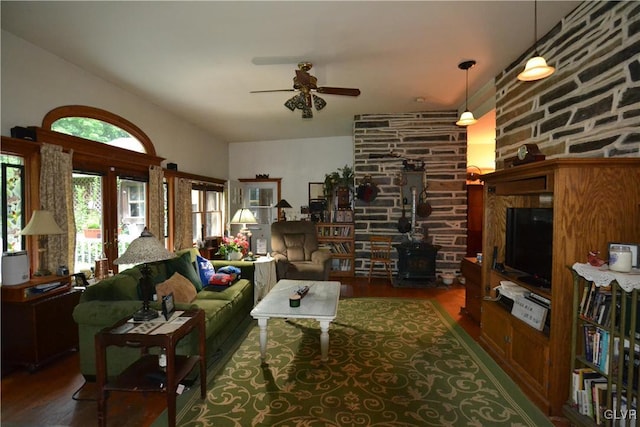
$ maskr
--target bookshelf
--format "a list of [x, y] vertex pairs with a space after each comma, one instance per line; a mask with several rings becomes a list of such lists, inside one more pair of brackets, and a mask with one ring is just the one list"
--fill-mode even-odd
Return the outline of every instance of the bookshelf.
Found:
[[640, 361], [640, 320], [638, 303], [640, 284], [640, 275], [604, 271], [586, 264], [575, 263], [572, 269], [574, 284], [571, 363], [570, 396], [563, 409], [564, 415], [576, 426], [623, 425], [635, 425], [640, 377], [637, 372]]
[[354, 222], [332, 222], [330, 223], [317, 223], [316, 225], [318, 242], [320, 247], [332, 252], [333, 256], [330, 278], [347, 277], [354, 277], [354, 262], [355, 258], [354, 243]]

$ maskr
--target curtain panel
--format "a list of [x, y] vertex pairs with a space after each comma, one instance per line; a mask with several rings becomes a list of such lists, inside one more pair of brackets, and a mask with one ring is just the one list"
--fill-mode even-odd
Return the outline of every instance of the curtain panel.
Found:
[[64, 153], [61, 146], [43, 143], [40, 150], [41, 157], [40, 182], [40, 201], [42, 209], [51, 211], [58, 226], [63, 230], [63, 234], [47, 236], [46, 265], [54, 272], [58, 266], [67, 266], [70, 271], [74, 271], [74, 261], [75, 239], [76, 234], [72, 195], [72, 174], [73, 170], [72, 161], [73, 152]]
[[149, 169], [149, 182], [148, 186], [149, 196], [149, 203], [148, 222], [147, 226], [150, 232], [162, 242], [164, 242], [165, 221], [164, 214], [164, 193], [163, 180], [164, 176], [163, 167], [152, 165]]
[[193, 247], [193, 215], [191, 199], [192, 181], [187, 179], [180, 178], [176, 187], [176, 198], [175, 223], [174, 250], [179, 250]]

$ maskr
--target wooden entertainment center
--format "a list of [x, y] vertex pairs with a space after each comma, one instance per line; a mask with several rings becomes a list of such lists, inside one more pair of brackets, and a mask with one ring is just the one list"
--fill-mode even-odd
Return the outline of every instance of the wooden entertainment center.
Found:
[[[590, 159], [572, 158], [548, 160], [497, 171], [484, 176], [484, 200], [482, 281], [484, 297], [495, 297], [494, 288], [505, 280], [513, 282], [551, 300], [550, 321], [548, 330], [539, 331], [511, 314], [504, 305], [486, 298], [482, 302], [480, 343], [533, 401], [548, 415], [562, 416], [562, 406], [569, 398], [573, 285], [573, 279], [570, 267], [576, 262], [586, 262], [588, 250], [598, 250], [606, 260], [609, 242], [640, 243], [640, 158]], [[511, 271], [500, 272], [493, 268], [493, 262], [503, 263], [505, 258], [506, 209], [510, 207], [553, 207], [553, 226], [552, 285], [548, 291], [518, 281], [519, 273]], [[498, 255], [493, 259], [494, 249]]]

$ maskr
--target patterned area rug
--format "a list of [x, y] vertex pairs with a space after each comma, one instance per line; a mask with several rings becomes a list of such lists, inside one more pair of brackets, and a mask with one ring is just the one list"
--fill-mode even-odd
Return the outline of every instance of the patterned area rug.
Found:
[[[550, 422], [481, 348], [434, 301], [381, 298], [357, 298], [340, 300], [337, 318], [330, 327], [329, 362], [320, 361], [319, 331], [315, 320], [269, 320], [268, 356], [264, 365], [260, 361], [258, 326], [253, 326], [244, 340], [222, 368], [208, 380], [207, 400], [200, 400], [197, 384], [180, 398], [177, 424], [181, 426], [302, 426], [306, 427], [385, 426], [552, 426]], [[158, 419], [166, 420], [166, 413]]]

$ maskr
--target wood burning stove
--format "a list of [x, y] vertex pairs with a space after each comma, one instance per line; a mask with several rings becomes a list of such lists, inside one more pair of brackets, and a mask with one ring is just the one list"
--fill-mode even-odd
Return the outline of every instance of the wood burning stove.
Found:
[[408, 241], [394, 246], [398, 252], [398, 273], [393, 285], [396, 287], [422, 287], [434, 284], [436, 280], [436, 255], [441, 246], [435, 246], [423, 241], [416, 242]]

